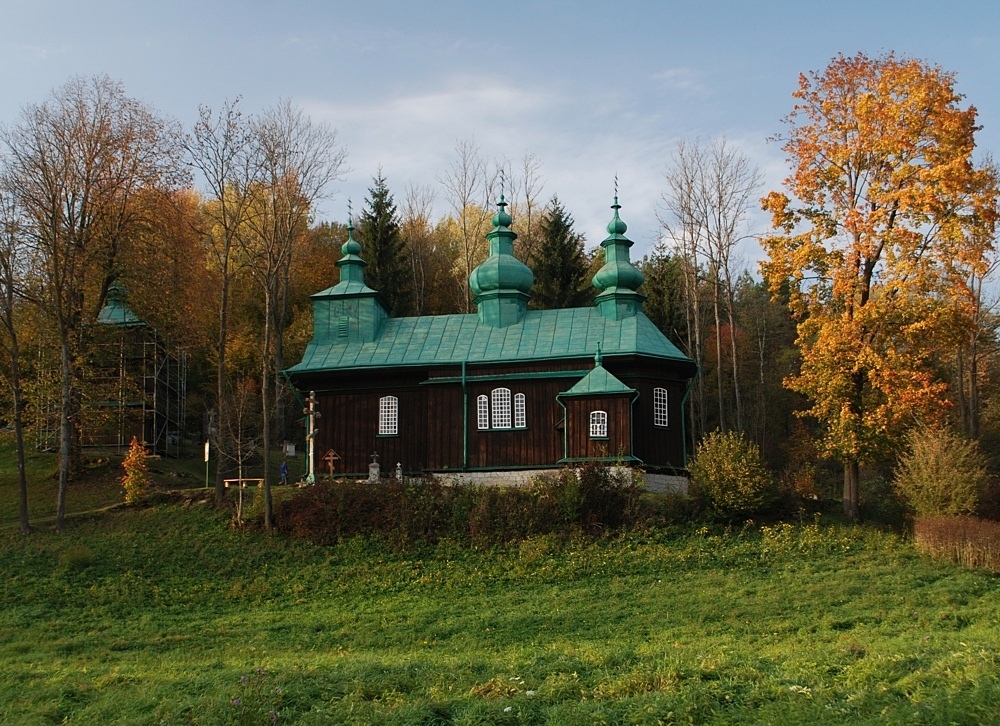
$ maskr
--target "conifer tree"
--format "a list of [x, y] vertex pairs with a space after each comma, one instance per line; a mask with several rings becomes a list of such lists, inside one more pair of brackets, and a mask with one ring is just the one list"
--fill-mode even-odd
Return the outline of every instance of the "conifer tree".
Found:
[[690, 355], [683, 296], [684, 286], [682, 260], [668, 251], [662, 239], [654, 248], [651, 255], [644, 256], [638, 265], [645, 276], [643, 291], [646, 296], [643, 308], [646, 315], [662, 333]]
[[405, 248], [405, 242], [401, 235], [398, 211], [381, 168], [373, 180], [375, 185], [369, 188], [369, 194], [358, 226], [357, 235], [363, 247], [362, 256], [367, 260], [366, 283], [381, 294], [390, 315], [395, 317], [409, 315], [412, 307], [411, 273]]
[[557, 196], [553, 196], [541, 221], [541, 234], [533, 253], [532, 258], [535, 281], [532, 293], [531, 306], [537, 309], [555, 309], [580, 306], [587, 303], [591, 295], [587, 277], [588, 265], [584, 250], [584, 237], [573, 230], [574, 221], [559, 201]]

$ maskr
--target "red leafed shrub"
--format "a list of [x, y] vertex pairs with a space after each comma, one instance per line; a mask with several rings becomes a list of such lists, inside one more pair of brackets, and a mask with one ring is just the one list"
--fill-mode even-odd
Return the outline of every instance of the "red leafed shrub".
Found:
[[1000, 572], [1000, 522], [968, 517], [928, 517], [917, 519], [914, 524], [914, 535], [915, 545], [918, 551], [935, 559], [940, 559], [971, 568], [983, 568], [995, 572]]
[[590, 465], [577, 471], [567, 470], [551, 476], [540, 477], [529, 487], [448, 486], [430, 478], [399, 482], [393, 477], [374, 483], [366, 481], [337, 481], [304, 488], [276, 507], [276, 522], [279, 530], [318, 544], [334, 544], [359, 536], [374, 537], [400, 548], [435, 543], [446, 538], [483, 549], [522, 540], [533, 535], [581, 531], [595, 535], [635, 524], [641, 515], [638, 500], [641, 489], [631, 479], [602, 466]]
[[433, 479], [416, 483], [401, 483], [392, 477], [375, 484], [362, 480], [346, 480], [320, 484], [302, 489], [290, 499], [279, 503], [275, 519], [280, 530], [318, 544], [334, 544], [358, 536], [381, 537], [401, 546], [436, 541], [449, 527], [447, 500], [454, 496]]

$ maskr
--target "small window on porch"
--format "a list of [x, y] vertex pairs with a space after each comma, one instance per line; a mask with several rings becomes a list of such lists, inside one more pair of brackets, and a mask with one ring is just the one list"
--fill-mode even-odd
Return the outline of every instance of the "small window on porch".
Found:
[[607, 412], [598, 410], [590, 412], [590, 438], [594, 439], [599, 438], [603, 439], [608, 437], [608, 431]]

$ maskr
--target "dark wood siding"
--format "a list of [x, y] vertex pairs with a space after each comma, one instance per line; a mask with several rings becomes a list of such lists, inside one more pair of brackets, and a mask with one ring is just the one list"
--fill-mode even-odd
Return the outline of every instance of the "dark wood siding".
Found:
[[[478, 381], [468, 385], [469, 411], [469, 468], [514, 467], [526, 468], [555, 466], [562, 457], [562, 437], [557, 425], [561, 419], [562, 410], [556, 402], [556, 395], [567, 386], [566, 381], [558, 379], [517, 380], [484, 382]], [[478, 430], [476, 402], [479, 395], [491, 396], [492, 390], [499, 387], [509, 388], [512, 400], [517, 393], [525, 394], [526, 429]]]
[[[686, 388], [684, 384], [677, 382], [643, 378], [629, 380], [627, 384], [636, 389], [639, 394], [633, 409], [633, 438], [636, 456], [649, 466], [682, 467], [684, 462], [682, 434], [684, 430], [681, 405]], [[654, 391], [658, 386], [667, 389], [668, 423], [666, 427], [655, 426], [653, 405]]]
[[[374, 379], [368, 376], [357, 376], [345, 382], [353, 385], [344, 390], [317, 393], [321, 417], [317, 424], [316, 451], [316, 465], [318, 472], [326, 471], [321, 457], [332, 447], [342, 458], [335, 463], [337, 473], [366, 475], [373, 453], [378, 452], [383, 471], [393, 470], [399, 462], [408, 473], [426, 469], [428, 456], [427, 395], [426, 390], [408, 377]], [[398, 434], [394, 436], [379, 436], [379, 401], [384, 396], [395, 396], [398, 400]]]
[[420, 425], [423, 430], [426, 441], [426, 453], [422, 468], [427, 470], [462, 469], [463, 421], [462, 409], [463, 399], [461, 384], [423, 386], [427, 403], [423, 419]]
[[[567, 414], [567, 458], [572, 460], [586, 458], [626, 457], [632, 455], [630, 417], [630, 404], [632, 393], [625, 396], [575, 397], [563, 399]], [[608, 415], [608, 436], [606, 440], [590, 438], [590, 413], [598, 410], [605, 411]]]
[[[525, 364], [515, 361], [467, 367], [463, 392], [461, 365], [448, 365], [425, 369], [376, 370], [314, 375], [297, 381], [303, 391], [316, 390], [321, 415], [316, 444], [317, 471], [323, 472], [322, 456], [331, 446], [344, 458], [336, 463], [336, 472], [366, 476], [372, 453], [377, 451], [384, 471], [394, 470], [398, 461], [408, 473], [470, 469], [555, 467], [568, 454], [569, 458], [635, 456], [651, 467], [683, 466], [682, 417], [681, 403], [687, 385], [682, 372], [666, 362], [633, 357], [604, 359], [604, 367], [639, 394], [632, 404], [633, 394], [563, 399], [571, 418], [566, 434], [569, 450], [564, 449], [563, 410], [555, 396], [570, 389], [593, 364], [592, 360], [576, 359]], [[527, 426], [523, 429], [478, 430], [476, 399], [498, 387], [510, 388], [512, 400], [516, 393], [525, 394]], [[391, 394], [399, 399], [399, 435], [378, 436], [379, 398]], [[660, 386], [668, 390], [669, 426], [653, 426], [653, 388]], [[609, 438], [604, 442], [589, 438], [589, 413], [593, 410], [607, 410]], [[463, 447], [467, 440], [467, 461], [463, 462]]]

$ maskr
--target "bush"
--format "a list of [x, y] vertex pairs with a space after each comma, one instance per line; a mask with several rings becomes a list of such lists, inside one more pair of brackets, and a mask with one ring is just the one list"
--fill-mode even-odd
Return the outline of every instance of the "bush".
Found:
[[773, 478], [763, 462], [758, 448], [740, 433], [715, 431], [707, 435], [698, 446], [689, 467], [693, 483], [710, 508], [717, 514], [724, 517], [732, 517], [746, 515], [760, 511], [768, 501], [774, 490]]
[[535, 535], [564, 534], [580, 531], [596, 534], [634, 524], [639, 516], [638, 500], [642, 489], [632, 481], [631, 472], [621, 472], [602, 465], [589, 465], [577, 470], [565, 470], [553, 476], [538, 477], [530, 487], [445, 486], [433, 478], [402, 483], [393, 478], [374, 483], [366, 481], [337, 481], [303, 489], [276, 507], [276, 522], [280, 530], [318, 544], [333, 544], [359, 536], [378, 538], [395, 547], [406, 548], [447, 539], [484, 548], [516, 542]]
[[122, 478], [122, 484], [125, 494], [125, 504], [133, 504], [138, 500], [148, 487], [147, 459], [145, 449], [134, 436], [130, 446], [123, 460], [124, 474]]
[[971, 517], [930, 517], [917, 519], [914, 524], [914, 540], [917, 551], [936, 559], [940, 559], [971, 568], [983, 568], [1000, 573], [1000, 523]]
[[591, 534], [633, 525], [639, 516], [638, 502], [642, 489], [634, 480], [631, 470], [624, 467], [611, 467], [596, 463], [587, 463], [579, 469], [564, 469], [556, 475], [539, 477], [533, 484], [541, 500], [540, 504], [547, 517], [555, 516], [559, 530], [580, 529]]
[[984, 459], [975, 442], [943, 429], [934, 428], [913, 430], [908, 438], [908, 452], [900, 459], [895, 476], [895, 488], [919, 517], [958, 516], [974, 513], [987, 480], [987, 469]]

